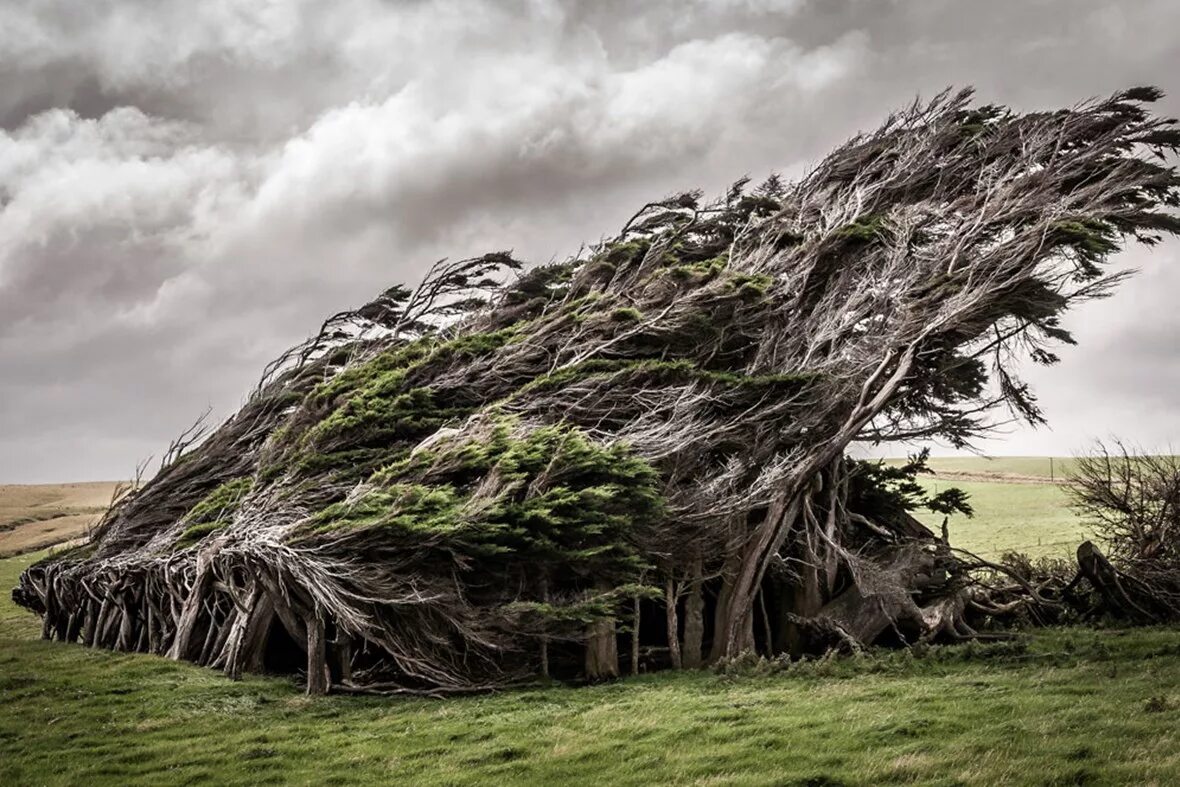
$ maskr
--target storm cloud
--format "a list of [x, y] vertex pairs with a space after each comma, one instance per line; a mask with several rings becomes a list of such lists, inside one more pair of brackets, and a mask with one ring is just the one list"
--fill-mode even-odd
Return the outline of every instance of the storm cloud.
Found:
[[[1154, 83], [1180, 96], [1180, 7], [1173, 1], [749, 0], [623, 2], [363, 0], [218, 0], [196, 4], [177, 0], [10, 0], [0, 6], [0, 411], [0, 483], [123, 477], [208, 406], [220, 417], [231, 413], [266, 361], [313, 330], [326, 313], [360, 302], [392, 282], [417, 280], [433, 260], [509, 248], [533, 262], [563, 256], [613, 230], [643, 201], [689, 187], [716, 192], [741, 175], [797, 174], [836, 143], [900, 105], [952, 85], [975, 85], [981, 98], [1027, 109], [1072, 103], [1135, 84]], [[1171, 242], [1150, 252], [1128, 251], [1117, 263], [1143, 269], [1114, 298], [1081, 308], [1069, 319], [1081, 346], [1064, 349], [1060, 366], [1030, 372], [1053, 428], [1014, 430], [980, 446], [995, 453], [1064, 453], [1113, 432], [1152, 447], [1180, 444], [1180, 313], [1180, 245]], [[1169, 96], [1162, 111], [1180, 114], [1180, 100]]]

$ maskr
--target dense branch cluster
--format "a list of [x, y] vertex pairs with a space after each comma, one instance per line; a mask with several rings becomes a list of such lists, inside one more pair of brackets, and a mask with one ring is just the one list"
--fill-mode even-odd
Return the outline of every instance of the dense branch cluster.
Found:
[[962, 446], [989, 427], [1000, 408], [1034, 421], [1040, 418], [1033, 395], [1011, 370], [1017, 355], [1052, 364], [1052, 345], [1071, 341], [1058, 319], [1074, 302], [1107, 294], [1117, 279], [1102, 264], [1127, 238], [1148, 244], [1180, 229], [1174, 215], [1180, 180], [1165, 158], [1180, 146], [1180, 128], [1145, 109], [1158, 92], [1138, 89], [1065, 110], [1026, 114], [972, 103], [970, 92], [946, 94], [892, 116], [877, 130], [845, 142], [798, 182], [738, 183], [717, 201], [692, 192], [644, 205], [615, 237], [566, 262], [527, 269], [505, 252], [436, 266], [415, 292], [396, 286], [360, 309], [330, 317], [318, 335], [275, 361], [241, 411], [197, 445], [182, 445], [154, 477], [111, 510], [87, 545], [26, 571], [16, 599], [44, 614], [46, 636], [189, 659], [230, 672], [299, 667], [313, 690], [471, 690], [543, 675], [601, 677], [618, 672], [618, 643], [631, 643], [632, 666], [693, 666], [751, 651], [797, 653], [821, 643], [858, 647], [884, 638], [970, 635], [965, 560], [907, 514], [916, 505], [963, 511], [955, 494], [929, 501], [911, 482], [921, 462], [897, 473], [845, 458], [850, 444], [934, 437]]

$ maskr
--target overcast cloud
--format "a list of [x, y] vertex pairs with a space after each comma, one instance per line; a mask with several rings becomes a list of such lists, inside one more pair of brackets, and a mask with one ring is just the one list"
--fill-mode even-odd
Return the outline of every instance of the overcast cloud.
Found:
[[[741, 174], [796, 173], [839, 141], [903, 103], [951, 85], [976, 85], [982, 99], [1029, 108], [1066, 104], [1135, 84], [1155, 83], [1172, 93], [1162, 111], [1180, 114], [1180, 5], [1173, 0], [720, 0], [625, 2], [362, 0], [5, 0], [0, 12], [0, 483], [122, 478], [208, 406], [220, 417], [233, 411], [266, 361], [313, 330], [324, 316], [398, 281], [414, 281], [434, 259], [508, 248], [535, 262], [565, 255], [613, 230], [644, 200], [693, 186], [716, 192]], [[1114, 299], [1089, 305], [1070, 320], [1082, 346], [1065, 349], [1061, 366], [1032, 373], [1053, 429], [1019, 430], [983, 446], [995, 454], [1066, 453], [1114, 432], [1150, 447], [1180, 445], [1180, 243], [1119, 259], [1143, 270]]]

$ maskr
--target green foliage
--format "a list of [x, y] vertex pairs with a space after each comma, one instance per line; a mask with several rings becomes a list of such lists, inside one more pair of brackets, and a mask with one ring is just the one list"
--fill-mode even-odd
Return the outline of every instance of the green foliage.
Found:
[[254, 480], [247, 476], [227, 481], [215, 488], [190, 509], [181, 522], [186, 525], [177, 542], [177, 547], [187, 547], [201, 540], [208, 535], [222, 529], [230, 523], [241, 501], [253, 488]]
[[506, 614], [526, 619], [531, 618], [547, 624], [587, 624], [599, 619], [617, 615], [621, 606], [637, 598], [647, 600], [658, 600], [664, 597], [663, 589], [631, 582], [597, 594], [588, 594], [583, 598], [563, 603], [550, 603], [538, 601], [515, 601], [503, 607]]
[[411, 372], [420, 371], [430, 366], [440, 366], [449, 362], [472, 359], [493, 353], [519, 336], [521, 325], [515, 325], [492, 332], [466, 334], [444, 341], [433, 335], [386, 350], [367, 362], [349, 368], [317, 387], [308, 398], [315, 403], [326, 404], [356, 395], [388, 393], [397, 390]]
[[731, 272], [726, 280], [726, 286], [740, 297], [747, 299], [752, 299], [764, 296], [773, 283], [773, 278], [766, 274], [750, 274]]
[[406, 536], [425, 535], [440, 535], [454, 532], [461, 526], [460, 507], [463, 499], [452, 486], [396, 483], [367, 493], [357, 500], [337, 503], [321, 511], [313, 520], [314, 532], [323, 532], [343, 528], [359, 528], [380, 527]]
[[261, 472], [267, 478], [290, 469], [301, 475], [331, 473], [337, 481], [364, 478], [375, 469], [405, 454], [413, 445], [446, 424], [470, 415], [481, 402], [460, 390], [439, 391], [420, 384], [450, 364], [467, 361], [493, 353], [519, 336], [520, 323], [492, 332], [467, 334], [445, 341], [432, 336], [392, 348], [361, 364], [349, 368], [316, 387], [307, 398], [306, 411], [298, 416], [300, 427], [287, 429], [272, 440], [277, 447]]
[[835, 231], [833, 237], [851, 244], [866, 244], [875, 240], [886, 228], [886, 217], [878, 213], [859, 217], [853, 222]]
[[175, 545], [179, 548], [191, 546], [202, 540], [207, 536], [223, 529], [229, 524], [229, 520], [214, 520], [214, 521], [193, 525], [184, 530], [177, 541]]
[[559, 389], [578, 381], [599, 377], [617, 383], [642, 381], [645, 385], [662, 386], [695, 382], [713, 387], [718, 395], [723, 397], [719, 402], [745, 403], [762, 396], [775, 393], [785, 395], [795, 393], [817, 378], [812, 374], [770, 374], [756, 375], [720, 370], [702, 369], [688, 359], [662, 360], [644, 359], [593, 359], [555, 371], [532, 381], [518, 390], [515, 396]]
[[1094, 218], [1060, 221], [1053, 226], [1048, 242], [1073, 249], [1078, 265], [1077, 277], [1081, 280], [1092, 280], [1102, 275], [1101, 265], [1107, 257], [1120, 249], [1120, 234], [1110, 222]]
[[614, 322], [628, 323], [633, 322], [639, 322], [642, 318], [642, 314], [638, 309], [631, 307], [621, 307], [614, 310], [610, 313], [610, 320]]
[[637, 262], [650, 250], [651, 242], [646, 239], [638, 239], [612, 244], [601, 258], [615, 267]]
[[973, 140], [983, 136], [990, 129], [996, 127], [1000, 120], [1009, 114], [1008, 108], [998, 105], [986, 105], [963, 111], [960, 116], [960, 129], [964, 139]]
[[669, 274], [674, 278], [681, 281], [687, 281], [699, 284], [713, 280], [724, 271], [728, 263], [728, 254], [723, 254], [705, 260], [674, 265], [669, 267]]
[[359, 498], [330, 506], [312, 519], [306, 535], [359, 529], [379, 543], [430, 551], [449, 562], [455, 554], [470, 559], [481, 580], [522, 570], [538, 576], [552, 568], [568, 583], [580, 577], [609, 582], [633, 576], [644, 565], [633, 542], [636, 529], [653, 525], [663, 512], [657, 471], [619, 444], [601, 446], [570, 425], [554, 425], [523, 431], [515, 421], [505, 418], [495, 423], [486, 436], [422, 450], [372, 476], [371, 489]]
[[888, 464], [882, 461], [850, 460], [854, 463], [850, 474], [849, 505], [853, 510], [866, 512], [881, 521], [895, 521], [903, 515], [921, 508], [947, 515], [959, 513], [971, 518], [973, 511], [967, 496], [962, 490], [952, 487], [933, 494], [917, 480], [919, 474], [928, 473], [929, 449], [923, 449], [902, 464]]

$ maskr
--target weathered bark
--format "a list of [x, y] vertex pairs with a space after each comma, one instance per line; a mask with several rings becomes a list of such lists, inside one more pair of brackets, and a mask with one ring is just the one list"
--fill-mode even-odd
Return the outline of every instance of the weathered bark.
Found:
[[131, 607], [124, 600], [119, 603], [120, 619], [119, 632], [116, 649], [122, 651], [131, 651], [133, 642], [133, 620]]
[[90, 641], [86, 644], [96, 647], [103, 647], [104, 643], [103, 636], [113, 603], [113, 591], [109, 586], [105, 592], [97, 613], [95, 617], [94, 629], [91, 636]]
[[666, 617], [666, 629], [670, 661], [673, 669], [681, 669], [683, 665], [680, 646], [678, 613], [677, 609], [678, 601], [675, 581], [669, 577], [666, 582], [665, 595]]
[[775, 500], [766, 512], [762, 521], [754, 530], [753, 537], [746, 539], [746, 546], [736, 556], [736, 566], [731, 579], [726, 581], [722, 595], [719, 599], [710, 662], [724, 657], [733, 657], [754, 649], [753, 626], [753, 604], [770, 556], [776, 553], [787, 532], [786, 524], [794, 520], [798, 513], [799, 499], [785, 489]]
[[1080, 571], [1113, 610], [1134, 620], [1147, 623], [1158, 622], [1160, 617], [1150, 610], [1150, 599], [1136, 600], [1132, 583], [1123, 579], [1120, 574], [1091, 541], [1086, 541], [1077, 548], [1077, 559]]
[[99, 603], [93, 599], [89, 599], [85, 604], [85, 609], [80, 640], [83, 645], [92, 646], [96, 635], [98, 614], [100, 607]]
[[[539, 644], [541, 673], [542, 677], [546, 678], [550, 678], [549, 645], [549, 640], [547, 635], [541, 635]], [[548, 580], [545, 576], [540, 579], [541, 595], [542, 601], [547, 604], [550, 600]]]
[[43, 598], [44, 609], [41, 636], [42, 640], [51, 640], [53, 636], [53, 624], [56, 608], [53, 590], [52, 586], [52, 582], [46, 582]]
[[640, 598], [637, 596], [633, 598], [633, 610], [632, 625], [630, 641], [630, 675], [638, 675], [639, 671], [640, 643], [640, 635], [641, 613]]
[[350, 637], [338, 632], [336, 644], [333, 651], [339, 682], [343, 684], [349, 684], [353, 681], [352, 670], [352, 645]]
[[168, 657], [174, 660], [187, 660], [193, 658], [193, 649], [192, 640], [207, 588], [212, 580], [212, 575], [210, 567], [211, 557], [203, 551], [197, 558], [195, 575], [192, 587], [185, 600], [178, 619], [176, 633]]
[[891, 560], [872, 569], [872, 575], [862, 578], [822, 608], [816, 616], [830, 620], [859, 642], [866, 645], [873, 643], [885, 630], [900, 621], [911, 621], [923, 626], [921, 612], [912, 599], [911, 592], [919, 575], [928, 575], [933, 571], [934, 558], [918, 544], [911, 544], [898, 549]]
[[815, 562], [816, 558], [813, 551], [798, 568], [799, 582], [785, 588], [783, 607], [785, 611], [784, 619], [781, 623], [783, 649], [793, 656], [798, 656], [803, 652], [805, 635], [796, 621], [801, 618], [806, 619], [814, 618], [820, 611], [824, 604], [823, 592], [820, 585], [821, 573]]
[[244, 610], [240, 610], [234, 622], [226, 647], [225, 670], [232, 679], [239, 679], [243, 673], [261, 671], [267, 635], [274, 616], [274, 607], [268, 595], [259, 588], [255, 588], [248, 598]]
[[325, 624], [322, 612], [317, 609], [314, 613], [308, 616], [305, 622], [307, 633], [307, 681], [306, 694], [311, 695], [321, 695], [327, 693], [330, 682], [330, 676], [326, 659]]
[[709, 663], [752, 649], [754, 645], [753, 632], [753, 605], [739, 603], [737, 598], [741, 591], [741, 574], [747, 559], [748, 547], [742, 548], [748, 541], [748, 527], [744, 521], [731, 523], [729, 547], [721, 570], [721, 587], [714, 613], [714, 635], [708, 659]]
[[83, 611], [80, 609], [70, 613], [67, 626], [66, 637], [66, 642], [76, 642], [79, 636], [83, 620]]
[[301, 649], [306, 650], [308, 633], [302, 619], [295, 613], [283, 592], [265, 572], [260, 572], [258, 578], [266, 590], [266, 595], [273, 606], [274, 612], [283, 625], [289, 636]]
[[599, 680], [618, 677], [619, 673], [618, 654], [615, 624], [613, 617], [596, 621], [589, 625], [586, 646], [585, 673], [588, 680]]
[[703, 571], [701, 557], [698, 555], [695, 560], [688, 586], [685, 604], [684, 642], [682, 652], [682, 662], [685, 669], [696, 669], [701, 666], [703, 657], [704, 622]]

